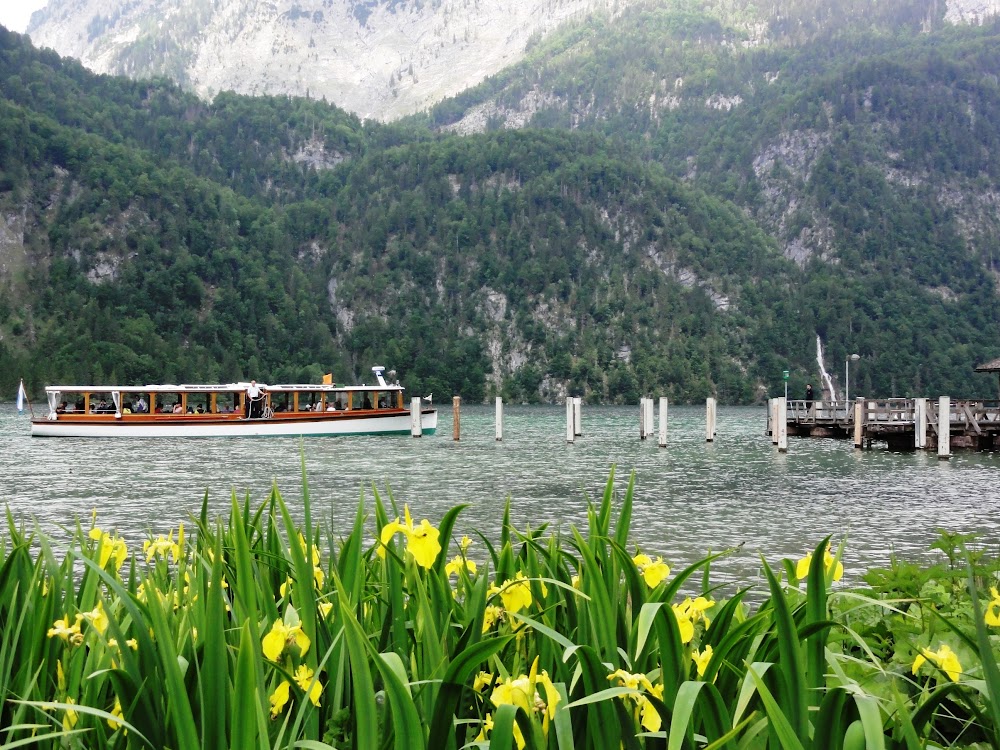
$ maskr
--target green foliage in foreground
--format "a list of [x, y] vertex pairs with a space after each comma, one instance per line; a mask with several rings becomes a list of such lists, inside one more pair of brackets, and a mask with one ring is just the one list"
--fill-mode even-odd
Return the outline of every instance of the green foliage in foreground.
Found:
[[937, 580], [898, 562], [889, 570], [873, 572], [866, 593], [833, 588], [844, 546], [832, 553], [825, 539], [802, 561], [763, 566], [768, 586], [757, 607], [747, 604], [745, 589], [728, 598], [710, 584], [711, 556], [672, 576], [664, 563], [628, 550], [632, 487], [615, 503], [612, 474], [602, 499], [588, 508], [588, 529], [552, 534], [512, 529], [506, 514], [499, 542], [464, 540], [450, 550], [452, 531], [464, 505], [449, 510], [437, 525], [398, 518], [375, 493], [375, 541], [367, 530], [364, 498], [347, 535], [324, 534], [313, 522], [306, 491], [303, 524], [295, 524], [277, 489], [257, 511], [234, 496], [229, 520], [209, 520], [205, 507], [191, 529], [145, 542], [141, 553], [100, 528], [77, 528], [61, 560], [47, 535], [19, 528], [12, 516], [0, 541], [0, 739], [3, 747], [138, 748], [592, 748], [902, 748], [998, 745], [1000, 680], [987, 623], [997, 621], [1000, 597], [981, 603], [978, 592], [995, 575], [995, 565], [980, 558], [960, 564], [956, 538], [947, 539], [953, 563]]

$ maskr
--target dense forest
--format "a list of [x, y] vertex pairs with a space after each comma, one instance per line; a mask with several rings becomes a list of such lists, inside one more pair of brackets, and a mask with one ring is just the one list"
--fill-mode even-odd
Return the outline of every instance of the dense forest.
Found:
[[[532, 50], [533, 68], [517, 68], [423, 117], [391, 125], [360, 121], [325, 101], [223, 94], [206, 104], [171, 83], [97, 76], [0, 28], [0, 390], [11, 394], [20, 376], [36, 392], [48, 382], [183, 382], [228, 380], [313, 381], [331, 369], [338, 381], [363, 380], [372, 363], [394, 367], [408, 388], [482, 400], [495, 393], [522, 401], [553, 400], [571, 392], [595, 401], [629, 403], [650, 392], [689, 402], [713, 395], [727, 402], [749, 403], [780, 391], [782, 369], [791, 369], [793, 390], [815, 378], [816, 335], [823, 338], [831, 371], [852, 351], [861, 354], [852, 388], [877, 395], [997, 395], [995, 380], [972, 374], [973, 366], [1000, 353], [995, 216], [1000, 170], [1000, 90], [994, 77], [997, 29], [944, 30], [865, 39], [855, 32], [750, 50], [709, 42], [738, 34], [716, 15], [637, 9], [622, 43], [601, 18], [568, 30]], [[505, 130], [499, 115], [485, 132], [463, 136], [443, 131], [483, 100], [513, 104], [539, 85], [552, 93], [529, 129]], [[664, 80], [685, 80], [669, 108], [639, 107]], [[663, 47], [693, 32], [703, 41], [662, 56]], [[703, 105], [714, 95], [742, 98], [732, 110]]]

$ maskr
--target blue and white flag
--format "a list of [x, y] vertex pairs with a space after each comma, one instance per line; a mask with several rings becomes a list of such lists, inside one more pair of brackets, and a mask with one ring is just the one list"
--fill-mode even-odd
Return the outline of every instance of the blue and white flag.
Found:
[[23, 413], [24, 405], [27, 395], [24, 387], [23, 380], [22, 380], [19, 385], [17, 396], [17, 401], [16, 403], [19, 414]]

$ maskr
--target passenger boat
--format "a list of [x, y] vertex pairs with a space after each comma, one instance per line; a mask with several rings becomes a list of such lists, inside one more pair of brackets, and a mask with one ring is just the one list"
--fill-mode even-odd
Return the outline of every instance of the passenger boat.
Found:
[[244, 382], [214, 385], [76, 386], [47, 386], [48, 414], [31, 420], [31, 436], [45, 437], [231, 437], [433, 434], [437, 426], [437, 411], [424, 399], [413, 399], [409, 405], [404, 403], [404, 389], [398, 382], [386, 383], [383, 366], [372, 367], [377, 385], [296, 384], [268, 385]]

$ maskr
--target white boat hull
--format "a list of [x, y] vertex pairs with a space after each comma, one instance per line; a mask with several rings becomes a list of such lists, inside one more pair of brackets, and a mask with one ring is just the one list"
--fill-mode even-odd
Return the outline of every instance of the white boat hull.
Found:
[[[31, 435], [39, 437], [116, 437], [135, 438], [158, 437], [176, 438], [201, 437], [256, 437], [327, 436], [411, 434], [411, 418], [409, 412], [382, 416], [376, 415], [355, 416], [342, 414], [322, 419], [313, 418], [231, 419], [220, 420], [188, 419], [181, 421], [162, 419], [155, 420], [130, 418], [82, 422], [69, 419], [36, 420], [31, 423]], [[433, 434], [437, 426], [437, 410], [424, 409], [421, 416], [421, 429], [424, 434]]]

